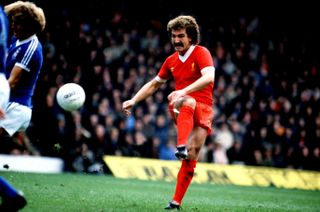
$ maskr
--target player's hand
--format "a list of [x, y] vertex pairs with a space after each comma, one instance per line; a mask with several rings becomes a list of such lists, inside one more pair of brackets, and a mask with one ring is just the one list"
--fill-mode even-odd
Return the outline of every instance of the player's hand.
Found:
[[179, 90], [171, 92], [168, 96], [169, 104], [172, 105], [181, 97], [185, 96], [187, 94], [183, 91], [185, 90]]
[[135, 102], [136, 101], [134, 101], [130, 99], [131, 100], [128, 100], [124, 102], [123, 101], [122, 108], [123, 111], [126, 116], [129, 116], [131, 113], [130, 109], [134, 106]]

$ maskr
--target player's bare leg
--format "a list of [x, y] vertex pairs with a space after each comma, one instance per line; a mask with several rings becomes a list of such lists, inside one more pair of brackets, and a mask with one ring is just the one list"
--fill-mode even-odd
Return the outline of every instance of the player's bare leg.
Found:
[[208, 134], [207, 133], [207, 129], [205, 129], [201, 127], [195, 127], [189, 139], [188, 150], [188, 159], [193, 160], [198, 160], [200, 152], [201, 149], [204, 144]]
[[13, 140], [12, 142], [12, 137], [2, 128], [0, 128], [0, 154], [10, 154], [10, 153], [12, 146]]

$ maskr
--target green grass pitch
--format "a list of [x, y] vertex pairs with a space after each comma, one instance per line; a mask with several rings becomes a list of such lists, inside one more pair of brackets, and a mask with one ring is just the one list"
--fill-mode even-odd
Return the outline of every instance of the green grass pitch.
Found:
[[[26, 212], [56, 212], [73, 211], [77, 212], [130, 211], [136, 212], [146, 211], [150, 212], [157, 211], [165, 211], [164, 208], [171, 198], [174, 191], [175, 184], [171, 182], [151, 181], [146, 181], [127, 179], [118, 179], [108, 175], [99, 175], [77, 174], [66, 173], [60, 174], [44, 174], [13, 172], [0, 172], [0, 175], [5, 177], [9, 182], [17, 188], [23, 190], [29, 204], [21, 211]], [[241, 212], [256, 211], [294, 211], [299, 212], [316, 211], [320, 211], [320, 191], [296, 190], [256, 187], [248, 187], [224, 185], [200, 184], [192, 183], [184, 199], [182, 206], [182, 211], [222, 211], [226, 212], [233, 211]]]

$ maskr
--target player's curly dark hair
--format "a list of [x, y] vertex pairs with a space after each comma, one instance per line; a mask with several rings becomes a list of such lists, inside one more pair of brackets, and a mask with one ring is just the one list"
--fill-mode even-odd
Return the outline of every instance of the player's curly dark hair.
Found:
[[186, 29], [186, 30], [187, 35], [191, 38], [191, 43], [194, 44], [199, 44], [200, 40], [200, 32], [199, 27], [197, 23], [195, 18], [191, 16], [185, 15], [181, 15], [169, 21], [167, 25], [167, 30], [171, 36], [171, 30]]

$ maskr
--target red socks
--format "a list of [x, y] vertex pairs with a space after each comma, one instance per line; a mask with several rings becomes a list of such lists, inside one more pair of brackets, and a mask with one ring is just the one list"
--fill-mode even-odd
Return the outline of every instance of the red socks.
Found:
[[[179, 171], [177, 176], [177, 180], [175, 192], [173, 199], [175, 201], [180, 205], [181, 205], [182, 200], [190, 184], [194, 174], [194, 169], [196, 166], [197, 161], [195, 160], [190, 160], [186, 159], [188, 160], [182, 160], [182, 163]], [[179, 114], [177, 118], [177, 147], [182, 146], [186, 146], [187, 144], [188, 138], [193, 128], [194, 123], [193, 122], [194, 109], [192, 107], [188, 106], [182, 106], [180, 109]]]
[[178, 173], [177, 178], [176, 188], [175, 193], [173, 199], [175, 201], [181, 205], [182, 200], [190, 184], [194, 174], [194, 170], [196, 166], [197, 161], [195, 160], [182, 160], [182, 164]]
[[177, 137], [177, 147], [182, 146], [186, 146], [189, 135], [193, 128], [193, 118], [194, 110], [192, 107], [188, 106], [182, 106], [180, 109], [179, 114], [177, 118], [177, 132], [178, 130]]

